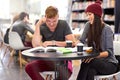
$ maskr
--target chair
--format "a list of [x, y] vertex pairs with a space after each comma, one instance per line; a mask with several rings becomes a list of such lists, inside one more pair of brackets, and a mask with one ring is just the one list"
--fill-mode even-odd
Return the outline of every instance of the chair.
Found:
[[[0, 48], [2, 48], [3, 45], [3, 33], [2, 33], [2, 30], [0, 29]], [[0, 56], [0, 59], [3, 60], [1, 59], [1, 56]], [[1, 55], [1, 54], [0, 55]]]
[[45, 72], [40, 72], [40, 74], [44, 79], [45, 80], [54, 80], [55, 78], [55, 71], [43, 71]]
[[[3, 63], [4, 65], [3, 60], [7, 52], [8, 49], [10, 51], [10, 55], [11, 55], [15, 52], [12, 52], [15, 50], [12, 49], [7, 41], [9, 40], [7, 39], [9, 38], [5, 39], [5, 36], [8, 37], [8, 35], [9, 34], [6, 34], [7, 33], [9, 33], [9, 32], [8, 28], [6, 31], [5, 35], [4, 36], [2, 29], [0, 27], [0, 41], [1, 43], [0, 48], [2, 48], [4, 46], [6, 46], [4, 53], [1, 59], [2, 65]], [[1, 50], [2, 50], [3, 49], [1, 49]], [[1, 56], [0, 55], [0, 57], [1, 57]]]
[[[6, 46], [5, 51], [2, 58], [1, 57], [0, 55], [1, 61], [3, 60], [5, 55], [6, 55], [7, 51], [7, 49], [11, 50], [10, 46], [9, 45], [9, 44], [4, 42], [4, 35], [1, 29], [0, 30], [0, 48], [2, 48], [4, 46]], [[1, 50], [2, 50], [3, 49], [1, 49]]]
[[[94, 77], [94, 80], [111, 80], [110, 78], [112, 78], [112, 80], [118, 80], [117, 77], [116, 77], [118, 74], [120, 74], [120, 64], [118, 66], [119, 68], [117, 72], [109, 75], [97, 75]], [[113, 41], [114, 52], [117, 59], [118, 59], [117, 56], [119, 56], [120, 57], [120, 49], [119, 49], [120, 48], [120, 41]], [[119, 62], [120, 63], [120, 62]]]
[[[9, 33], [9, 45], [14, 49], [13, 52], [16, 50], [20, 51], [19, 52], [19, 60], [20, 68], [22, 68], [22, 64], [26, 63], [24, 64], [28, 63], [23, 59], [21, 54], [21, 50], [29, 49], [31, 47], [25, 47], [21, 39], [21, 38], [17, 32], [11, 31]], [[13, 55], [13, 53], [10, 58], [9, 63], [11, 62]], [[9, 64], [8, 63], [8, 65], [9, 65]]]

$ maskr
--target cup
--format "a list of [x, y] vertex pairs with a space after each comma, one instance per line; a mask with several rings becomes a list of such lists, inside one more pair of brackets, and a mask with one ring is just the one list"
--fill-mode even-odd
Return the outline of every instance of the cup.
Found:
[[66, 47], [72, 47], [72, 41], [68, 40], [66, 42]]
[[84, 44], [82, 43], [78, 43], [77, 46], [77, 53], [79, 54], [83, 54], [83, 48]]

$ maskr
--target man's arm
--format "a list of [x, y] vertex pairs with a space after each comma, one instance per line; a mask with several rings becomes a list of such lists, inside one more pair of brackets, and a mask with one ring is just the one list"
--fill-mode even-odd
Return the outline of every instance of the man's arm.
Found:
[[45, 22], [45, 18], [43, 18], [39, 20], [35, 26], [36, 26], [35, 31], [33, 35], [32, 42], [33, 47], [42, 46], [42, 37], [40, 33], [40, 25], [44, 23]]
[[[65, 36], [66, 40], [71, 40], [73, 42], [72, 46], [75, 46], [75, 41], [76, 43], [75, 38], [73, 34], [69, 34]], [[66, 41], [56, 41], [56, 46], [60, 46], [65, 47], [66, 45]]]
[[76, 46], [75, 42], [76, 44], [76, 40], [74, 34], [70, 34], [66, 36], [65, 35], [66, 40], [71, 40], [73, 42], [72, 46]]
[[[55, 45], [61, 47], [65, 47], [66, 45], [66, 41], [55, 41], [51, 40], [53, 41], [46, 41], [42, 44], [45, 48], [46, 47], [50, 45]], [[75, 42], [76, 42], [73, 34], [69, 34], [65, 36], [66, 40], [71, 40], [73, 42], [72, 46], [75, 46]]]
[[41, 41], [42, 37], [39, 32], [39, 25], [37, 28], [37, 25], [35, 31], [33, 35], [32, 42], [33, 47], [41, 46]]

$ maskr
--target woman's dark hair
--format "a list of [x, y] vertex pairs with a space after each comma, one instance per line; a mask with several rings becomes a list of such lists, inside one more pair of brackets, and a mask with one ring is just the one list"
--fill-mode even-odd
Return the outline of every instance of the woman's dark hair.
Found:
[[90, 24], [90, 26], [88, 34], [88, 43], [87, 41], [88, 46], [93, 46], [94, 47], [99, 51], [103, 50], [101, 48], [101, 38], [102, 32], [104, 25], [103, 23], [102, 25], [101, 17], [100, 17], [96, 15], [94, 15], [94, 19], [93, 24]]
[[18, 20], [19, 20], [19, 14], [17, 14], [13, 17], [13, 21], [12, 24]]
[[20, 21], [21, 20], [25, 19], [23, 18], [27, 16], [29, 20], [29, 14], [25, 12], [21, 12], [19, 16]]

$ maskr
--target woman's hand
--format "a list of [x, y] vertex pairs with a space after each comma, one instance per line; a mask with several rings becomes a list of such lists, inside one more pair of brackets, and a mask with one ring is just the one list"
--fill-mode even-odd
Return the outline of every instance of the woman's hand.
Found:
[[87, 63], [88, 63], [94, 59], [95, 58], [88, 58], [86, 59], [82, 59], [82, 62]]

